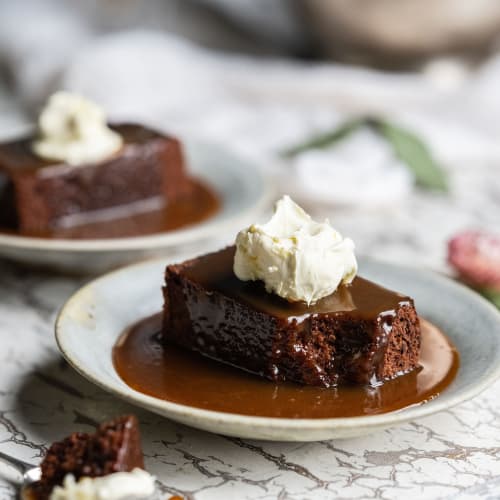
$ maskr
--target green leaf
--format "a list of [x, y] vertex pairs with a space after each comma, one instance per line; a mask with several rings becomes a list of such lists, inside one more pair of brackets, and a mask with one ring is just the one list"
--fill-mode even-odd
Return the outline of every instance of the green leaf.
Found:
[[313, 149], [323, 149], [331, 146], [345, 138], [353, 132], [357, 130], [366, 123], [366, 118], [356, 118], [346, 122], [331, 132], [316, 135], [297, 145], [282, 152], [281, 155], [286, 158], [292, 158], [306, 151]]
[[499, 309], [500, 309], [500, 290], [486, 289], [481, 289], [479, 290], [478, 290], [481, 294], [482, 295], [491, 302]]
[[363, 126], [369, 127], [388, 141], [392, 147], [395, 155], [412, 171], [415, 177], [416, 184], [423, 188], [446, 192], [448, 188], [447, 181], [445, 174], [439, 165], [433, 158], [425, 143], [412, 132], [381, 119], [373, 117], [359, 117], [346, 122], [330, 132], [313, 136], [304, 142], [282, 152], [282, 156], [286, 158], [292, 158], [306, 151], [313, 149], [322, 149], [330, 147], [342, 140]]
[[408, 166], [415, 176], [416, 184], [424, 188], [446, 192], [448, 188], [446, 176], [440, 166], [436, 163], [426, 145], [412, 132], [379, 119], [373, 119], [369, 122], [374, 128], [386, 138], [391, 145], [397, 157]]

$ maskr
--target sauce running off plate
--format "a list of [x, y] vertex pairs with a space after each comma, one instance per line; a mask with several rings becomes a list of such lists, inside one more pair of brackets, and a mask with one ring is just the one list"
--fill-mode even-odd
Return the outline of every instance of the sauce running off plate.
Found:
[[162, 344], [161, 335], [161, 315], [155, 315], [133, 325], [124, 332], [113, 349], [113, 360], [116, 371], [126, 384], [135, 390], [159, 399], [202, 409], [255, 416], [290, 418], [330, 418], [380, 414], [427, 402], [436, 397], [453, 381], [459, 367], [459, 356], [455, 347], [439, 329], [427, 321], [421, 319], [422, 335], [422, 346], [419, 369], [378, 386], [341, 386], [334, 388], [327, 388], [284, 383], [275, 383], [171, 345]]

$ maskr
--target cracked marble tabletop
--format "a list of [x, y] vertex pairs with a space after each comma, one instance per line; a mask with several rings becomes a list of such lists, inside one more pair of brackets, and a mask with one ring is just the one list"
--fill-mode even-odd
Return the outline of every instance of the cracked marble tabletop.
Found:
[[[486, 495], [479, 485], [500, 475], [500, 383], [495, 385], [473, 400], [448, 411], [362, 438], [311, 443], [280, 443], [248, 441], [216, 435], [188, 428], [124, 403], [86, 381], [63, 362], [54, 342], [53, 325], [56, 312], [67, 297], [87, 279], [56, 275], [46, 271], [32, 270], [7, 262], [0, 263], [0, 451], [37, 464], [49, 443], [76, 430], [90, 431], [95, 423], [116, 414], [133, 411], [140, 418], [147, 467], [160, 481], [166, 497], [176, 493], [195, 500], [243, 498], [254, 499], [388, 498], [441, 498], [461, 494], [460, 498], [499, 498], [490, 490]], [[444, 269], [444, 241], [455, 231], [471, 225], [492, 228], [498, 223], [500, 196], [493, 188], [499, 168], [462, 169], [453, 173], [454, 197], [446, 202], [427, 194], [415, 194], [403, 209], [393, 213], [363, 212], [335, 213], [335, 220], [340, 229], [349, 228], [361, 252], [392, 260], [404, 261]], [[8, 481], [8, 472], [1, 468], [0, 500], [13, 498], [16, 490]], [[381, 231], [381, 216], [392, 231]]]
[[[90, 431], [95, 423], [117, 414], [134, 411], [140, 419], [147, 467], [158, 479], [167, 498], [172, 494], [179, 494], [189, 499], [318, 499], [345, 498], [420, 499], [450, 497], [471, 498], [500, 498], [500, 485], [496, 484], [486, 490], [480, 486], [500, 475], [500, 382], [473, 400], [448, 411], [362, 438], [310, 443], [280, 443], [248, 441], [216, 435], [188, 428], [126, 404], [89, 383], [64, 363], [56, 348], [53, 333], [53, 322], [58, 309], [67, 297], [88, 279], [63, 276], [21, 267], [8, 262], [0, 262], [0, 451], [36, 464], [50, 443], [76, 430]], [[456, 231], [470, 227], [499, 228], [500, 201], [499, 164], [459, 166], [451, 172], [452, 194], [445, 198], [417, 191], [398, 210], [326, 212], [338, 228], [354, 239], [360, 252], [393, 261], [414, 263], [445, 271], [445, 241]], [[0, 470], [0, 500], [14, 499], [16, 490], [8, 480], [13, 477], [3, 466]], [[318, 207], [307, 207], [317, 214], [326, 214]]]

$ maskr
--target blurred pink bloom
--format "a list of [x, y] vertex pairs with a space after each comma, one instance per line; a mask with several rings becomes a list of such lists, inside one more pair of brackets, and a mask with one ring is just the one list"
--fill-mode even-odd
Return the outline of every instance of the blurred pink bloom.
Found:
[[489, 234], [485, 232], [475, 231], [467, 231], [457, 235], [448, 242], [448, 261], [458, 272], [461, 278], [469, 284], [475, 287], [490, 289], [500, 291], [500, 235]]

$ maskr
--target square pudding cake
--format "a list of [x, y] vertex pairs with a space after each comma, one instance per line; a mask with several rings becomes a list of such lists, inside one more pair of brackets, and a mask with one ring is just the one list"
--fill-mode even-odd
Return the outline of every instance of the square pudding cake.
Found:
[[102, 217], [113, 218], [113, 211], [127, 206], [127, 215], [158, 208], [189, 195], [192, 189], [186, 169], [180, 142], [176, 139], [139, 125], [127, 124], [108, 126], [103, 113], [95, 104], [78, 96], [62, 92], [54, 95], [39, 118], [39, 134], [0, 144], [0, 225], [24, 232], [43, 232], [53, 227], [78, 225]]
[[167, 267], [164, 294], [163, 338], [165, 342], [171, 342], [211, 358], [276, 381], [286, 380], [308, 385], [333, 386], [343, 383], [376, 384], [411, 371], [418, 366], [420, 347], [420, 328], [417, 314], [411, 298], [389, 290], [360, 277], [355, 277], [350, 284], [342, 284], [333, 292], [311, 304], [301, 301], [290, 301], [268, 291], [261, 280], [243, 281], [236, 276], [233, 267], [236, 249], [229, 247], [221, 251], [203, 256], [180, 264]]

